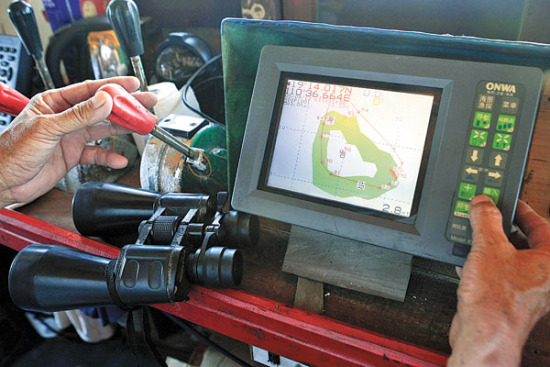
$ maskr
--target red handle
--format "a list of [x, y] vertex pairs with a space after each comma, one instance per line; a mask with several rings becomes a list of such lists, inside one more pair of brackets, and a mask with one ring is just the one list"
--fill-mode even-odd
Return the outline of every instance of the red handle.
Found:
[[13, 88], [4, 83], [0, 83], [0, 111], [15, 116], [22, 112], [29, 102], [28, 98]]
[[112, 111], [108, 118], [112, 122], [116, 123], [142, 135], [149, 134], [155, 127], [158, 119], [149, 111], [134, 97], [118, 84], [107, 84], [98, 89], [109, 94], [113, 100], [113, 106]]

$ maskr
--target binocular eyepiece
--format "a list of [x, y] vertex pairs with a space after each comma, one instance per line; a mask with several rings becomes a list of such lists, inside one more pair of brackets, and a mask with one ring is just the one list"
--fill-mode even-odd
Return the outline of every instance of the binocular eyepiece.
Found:
[[243, 277], [243, 257], [240, 250], [221, 245], [255, 246], [259, 236], [259, 223], [257, 217], [234, 211], [222, 212], [227, 195], [220, 194], [216, 197], [200, 194], [164, 194], [108, 183], [85, 183], [75, 194], [72, 207], [75, 226], [85, 236], [104, 236], [123, 230], [135, 230], [139, 234], [136, 243], [123, 246], [118, 259], [109, 259], [65, 247], [39, 244], [28, 246], [19, 252], [12, 263], [9, 276], [9, 290], [14, 303], [24, 309], [43, 311], [57, 311], [77, 308], [115, 304], [122, 308], [130, 308], [143, 305], [182, 301], [186, 299], [191, 283], [216, 288], [239, 287]]

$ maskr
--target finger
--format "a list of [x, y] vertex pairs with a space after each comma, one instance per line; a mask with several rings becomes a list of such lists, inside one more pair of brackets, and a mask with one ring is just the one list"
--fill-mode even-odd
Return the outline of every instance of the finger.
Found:
[[518, 249], [525, 249], [529, 248], [529, 244], [527, 238], [521, 230], [516, 227], [516, 230], [511, 232], [510, 236], [509, 237], [510, 242]]
[[52, 126], [51, 133], [60, 137], [71, 132], [96, 124], [105, 120], [111, 112], [112, 108], [112, 99], [110, 95], [104, 92], [97, 93], [91, 98], [74, 106], [59, 114], [45, 116], [51, 123], [48, 124]]
[[550, 238], [550, 227], [546, 220], [540, 216], [528, 205], [524, 201], [519, 200], [517, 205], [515, 221], [523, 232], [527, 237], [530, 248], [540, 248], [545, 246], [550, 249], [550, 241], [547, 240]]
[[149, 92], [136, 92], [132, 94], [144, 107], [149, 108], [155, 106], [158, 101], [158, 97], [153, 93]]
[[46, 102], [55, 113], [61, 112], [75, 105], [92, 97], [101, 86], [110, 83], [115, 83], [120, 85], [131, 93], [136, 91], [139, 87], [139, 82], [137, 78], [133, 77], [115, 77], [113, 78], [94, 80], [89, 80], [71, 85], [63, 88], [47, 91], [43, 93], [43, 97]]
[[86, 146], [83, 150], [81, 155], [80, 162], [82, 164], [95, 164], [100, 165], [107, 166], [114, 169], [118, 169], [125, 168], [128, 164], [128, 159], [125, 157], [119, 154], [99, 146]]
[[[117, 124], [103, 123], [104, 120], [108, 118], [112, 110], [112, 98], [108, 93], [102, 92], [98, 92], [89, 100], [76, 105], [56, 116], [55, 119], [58, 125], [58, 130], [60, 134], [64, 134], [90, 126], [88, 129], [88, 134], [86, 138], [89, 141], [105, 138], [109, 136], [125, 134], [131, 133], [132, 131]], [[154, 93], [144, 92], [136, 94], [136, 99], [146, 107], [151, 107], [156, 103], [157, 99]]]
[[480, 195], [473, 198], [470, 203], [470, 221], [473, 231], [473, 240], [472, 249], [476, 248], [483, 248], [487, 246], [502, 246], [502, 244], [507, 244], [511, 246], [503, 230], [502, 223], [502, 216], [499, 210], [490, 198], [484, 195]]
[[132, 133], [132, 131], [120, 125], [112, 123], [108, 121], [104, 121], [91, 126], [87, 129], [87, 133], [85, 137], [87, 141], [94, 141], [112, 136], [128, 134]]

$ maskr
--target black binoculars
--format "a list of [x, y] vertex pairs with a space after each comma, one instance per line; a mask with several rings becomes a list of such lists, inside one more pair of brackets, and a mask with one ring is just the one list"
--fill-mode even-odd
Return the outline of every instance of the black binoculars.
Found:
[[13, 260], [9, 276], [9, 291], [15, 304], [24, 309], [40, 311], [56, 311], [113, 304], [126, 309], [142, 305], [186, 301], [191, 283], [217, 288], [230, 288], [240, 286], [243, 275], [243, 258], [238, 246], [252, 246], [257, 243], [259, 235], [259, 222], [257, 217], [240, 212], [223, 210], [227, 200], [226, 192], [215, 195], [172, 193], [163, 194], [110, 183], [86, 183], [75, 194], [72, 206], [74, 224], [80, 233], [87, 236], [106, 236], [120, 231], [135, 230], [138, 234], [136, 242], [123, 246], [117, 259], [110, 259], [59, 246], [38, 244], [25, 247]]

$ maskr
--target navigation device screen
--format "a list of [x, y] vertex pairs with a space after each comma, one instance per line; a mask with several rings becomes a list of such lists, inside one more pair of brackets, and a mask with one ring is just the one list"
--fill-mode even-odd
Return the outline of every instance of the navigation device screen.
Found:
[[265, 189], [284, 192], [298, 198], [316, 202], [330, 201], [330, 205], [361, 211], [373, 210], [401, 217], [409, 217], [415, 213], [429, 148], [429, 143], [441, 96], [441, 89], [372, 82], [361, 82], [325, 77], [319, 81], [299, 74], [283, 75], [279, 91], [271, 134], [274, 138], [269, 146], [260, 182]]

